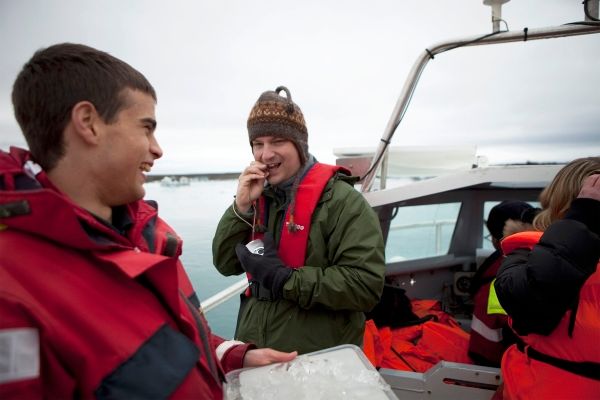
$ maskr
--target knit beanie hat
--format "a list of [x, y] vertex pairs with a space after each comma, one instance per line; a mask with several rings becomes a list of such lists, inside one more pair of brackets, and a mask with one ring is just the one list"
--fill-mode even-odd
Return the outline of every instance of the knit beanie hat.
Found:
[[529, 223], [531, 223], [533, 219], [535, 208], [523, 201], [503, 201], [492, 208], [489, 214], [486, 224], [491, 235], [498, 240], [502, 239], [505, 222], [509, 219], [517, 220]]
[[[247, 127], [251, 146], [254, 139], [263, 136], [271, 136], [284, 138], [293, 142], [296, 147], [300, 157], [301, 164], [304, 165], [308, 158], [308, 133], [303, 115], [298, 105], [293, 102], [290, 92], [285, 86], [279, 86], [273, 91], [267, 91], [261, 94], [251, 110], [247, 123]], [[286, 98], [280, 95], [281, 90], [285, 92]]]

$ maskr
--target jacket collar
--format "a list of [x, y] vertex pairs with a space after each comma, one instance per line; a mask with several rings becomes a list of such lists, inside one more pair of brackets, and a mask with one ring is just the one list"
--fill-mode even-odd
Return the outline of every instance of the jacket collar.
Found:
[[[43, 170], [32, 161], [29, 152], [12, 146], [8, 154], [0, 149], [0, 223], [14, 229], [41, 236], [65, 246], [81, 249], [105, 249], [109, 246], [129, 248], [133, 245], [129, 239], [76, 204], [53, 185]], [[122, 206], [134, 226], [156, 215], [156, 210], [142, 201]]]

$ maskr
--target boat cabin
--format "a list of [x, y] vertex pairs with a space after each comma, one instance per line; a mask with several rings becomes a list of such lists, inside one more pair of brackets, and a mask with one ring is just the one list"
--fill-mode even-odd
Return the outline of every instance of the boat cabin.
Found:
[[[522, 200], [536, 206], [539, 194], [563, 165], [559, 164], [540, 165], [511, 165], [478, 167], [415, 182], [398, 187], [364, 193], [365, 197], [379, 216], [386, 245], [386, 284], [404, 289], [409, 299], [434, 299], [440, 301], [443, 310], [455, 317], [465, 331], [469, 332], [473, 306], [473, 300], [469, 292], [470, 280], [480, 264], [493, 250], [485, 222], [491, 208], [502, 200]], [[382, 368], [379, 371], [398, 397], [404, 399], [430, 398], [433, 392], [436, 398], [451, 398], [490, 399], [500, 382], [500, 369], [467, 364], [454, 363], [443, 361], [424, 373], [401, 371]]]

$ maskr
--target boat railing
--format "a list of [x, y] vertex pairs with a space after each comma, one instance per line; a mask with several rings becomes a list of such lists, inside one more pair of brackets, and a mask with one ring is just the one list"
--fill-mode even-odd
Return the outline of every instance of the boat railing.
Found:
[[[201, 307], [204, 312], [207, 312], [215, 308], [224, 303], [233, 297], [238, 295], [244, 291], [248, 286], [248, 280], [244, 277], [243, 279], [229, 286], [201, 302]], [[431, 221], [397, 225], [390, 227], [390, 231], [398, 231], [417, 228], [435, 227], [435, 250], [438, 255], [442, 250], [442, 230], [444, 226], [452, 225], [456, 223], [456, 219], [447, 219], [443, 220]]]
[[[420, 77], [428, 62], [441, 53], [461, 47], [478, 46], [512, 42], [554, 38], [600, 33], [600, 22], [598, 22], [598, 6], [599, 0], [584, 2], [585, 21], [550, 27], [533, 29], [525, 28], [519, 31], [494, 31], [488, 34], [463, 38], [439, 43], [425, 49], [416, 60], [406, 80], [377, 148], [367, 172], [362, 179], [361, 192], [367, 192], [371, 191], [377, 173], [380, 168], [380, 190], [385, 188], [387, 150], [391, 142], [392, 136], [402, 121]], [[595, 18], [588, 18], [591, 12]]]
[[201, 302], [201, 308], [204, 312], [208, 312], [233, 297], [243, 292], [248, 286], [248, 282], [246, 278], [243, 279], [229, 286], [223, 290]]

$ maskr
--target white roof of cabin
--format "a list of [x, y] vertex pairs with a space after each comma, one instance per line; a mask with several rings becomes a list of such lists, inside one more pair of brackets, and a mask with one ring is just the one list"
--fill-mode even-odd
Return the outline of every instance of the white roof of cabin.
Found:
[[535, 187], [544, 188], [564, 165], [560, 164], [553, 165], [525, 165], [493, 166], [481, 168], [477, 168], [439, 176], [398, 187], [364, 193], [364, 196], [372, 207], [380, 206], [389, 203], [411, 199], [448, 191], [489, 183], [496, 187], [515, 188]]

